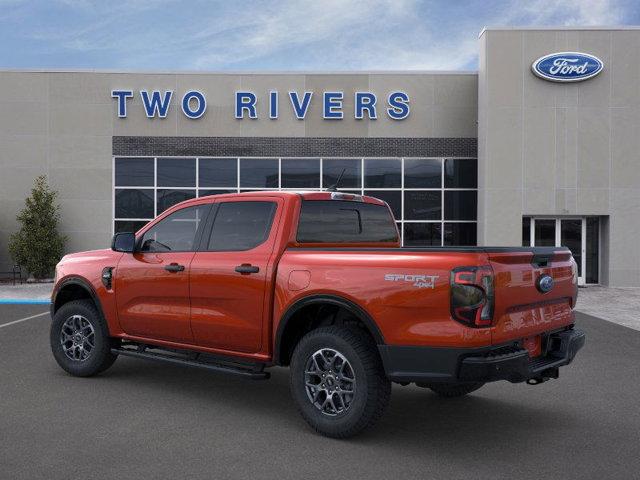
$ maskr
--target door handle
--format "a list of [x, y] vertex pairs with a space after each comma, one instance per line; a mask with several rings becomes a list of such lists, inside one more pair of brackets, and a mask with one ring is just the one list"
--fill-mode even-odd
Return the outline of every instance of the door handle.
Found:
[[240, 265], [235, 267], [235, 271], [242, 274], [246, 274], [257, 273], [259, 272], [259, 268], [258, 266], [254, 266], [250, 264], [242, 264]]
[[181, 265], [176, 263], [172, 263], [170, 264], [165, 266], [164, 268], [166, 271], [173, 272], [177, 272], [184, 271], [185, 268], [184, 265]]

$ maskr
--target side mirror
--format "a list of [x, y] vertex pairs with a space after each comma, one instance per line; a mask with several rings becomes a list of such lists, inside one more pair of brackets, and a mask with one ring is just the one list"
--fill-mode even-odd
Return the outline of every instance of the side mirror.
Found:
[[116, 233], [113, 237], [111, 246], [112, 250], [119, 252], [129, 253], [133, 253], [135, 249], [135, 234], [130, 232], [119, 232], [121, 233]]

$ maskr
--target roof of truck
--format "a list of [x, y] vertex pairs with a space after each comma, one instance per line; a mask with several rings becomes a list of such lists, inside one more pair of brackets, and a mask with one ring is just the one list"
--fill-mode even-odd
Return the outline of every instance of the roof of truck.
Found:
[[205, 204], [211, 203], [215, 200], [234, 198], [270, 197], [287, 199], [298, 196], [306, 200], [338, 200], [349, 201], [388, 206], [386, 202], [377, 198], [348, 192], [314, 191], [293, 191], [258, 190], [246, 192], [210, 195], [186, 200], [176, 204], [168, 208], [158, 216], [166, 216], [181, 208], [192, 205]]
[[[260, 191], [251, 191], [239, 193], [220, 194], [209, 196], [218, 199], [223, 199], [231, 197], [263, 197], [268, 196], [282, 198], [289, 198], [297, 196], [301, 196], [305, 200], [336, 200], [359, 201], [369, 203], [384, 205], [385, 202], [374, 197], [357, 194], [352, 192], [342, 191], [335, 192], [327, 191], [307, 191], [303, 190], [295, 191], [281, 191], [264, 190]], [[193, 202], [195, 199], [184, 202], [185, 203]], [[199, 197], [203, 199], [208, 197]]]

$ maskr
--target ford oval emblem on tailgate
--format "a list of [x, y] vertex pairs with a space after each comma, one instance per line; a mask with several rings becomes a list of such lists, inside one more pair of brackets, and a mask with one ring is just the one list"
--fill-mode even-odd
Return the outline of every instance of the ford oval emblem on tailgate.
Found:
[[539, 277], [536, 283], [536, 286], [539, 291], [543, 293], [547, 293], [552, 290], [554, 285], [554, 281], [552, 277], [548, 275], [544, 274]]
[[539, 77], [549, 81], [562, 82], [573, 82], [585, 80], [593, 77], [602, 71], [604, 65], [600, 59], [592, 55], [576, 52], [559, 52], [543, 56], [532, 63], [533, 73]]

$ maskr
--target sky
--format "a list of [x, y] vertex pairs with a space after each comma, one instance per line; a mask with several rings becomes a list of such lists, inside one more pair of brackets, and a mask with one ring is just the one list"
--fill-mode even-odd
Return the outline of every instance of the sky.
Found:
[[484, 26], [547, 26], [640, 25], [640, 6], [637, 0], [546, 0], [512, 1], [316, 0], [224, 1], [122, 0], [0, 0], [0, 68], [49, 68], [171, 71], [175, 70], [222, 71], [270, 70], [275, 71], [406, 70], [477, 70], [478, 35]]

